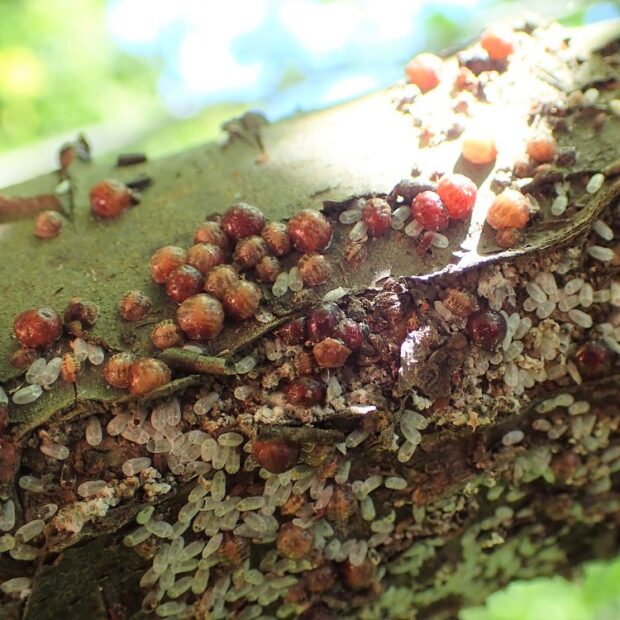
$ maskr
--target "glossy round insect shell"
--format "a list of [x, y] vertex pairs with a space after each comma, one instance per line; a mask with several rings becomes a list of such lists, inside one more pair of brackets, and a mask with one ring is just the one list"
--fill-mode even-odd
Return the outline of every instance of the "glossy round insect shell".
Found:
[[606, 374], [611, 369], [612, 355], [612, 351], [604, 340], [593, 340], [582, 345], [575, 351], [574, 358], [578, 368], [582, 376], [588, 379], [593, 379], [598, 378]]
[[223, 217], [221, 225], [225, 233], [234, 241], [254, 235], [259, 235], [264, 227], [265, 223], [265, 219], [261, 210], [254, 206], [246, 203], [238, 203], [227, 210]]
[[514, 228], [506, 228], [508, 229], [496, 230], [494, 233], [494, 238], [497, 245], [503, 249], [509, 249], [517, 246], [523, 240], [523, 234], [521, 230]]
[[77, 376], [81, 368], [81, 363], [76, 359], [74, 355], [70, 353], [63, 354], [60, 375], [64, 381], [75, 383], [77, 379]]
[[557, 144], [555, 138], [548, 134], [543, 133], [532, 137], [527, 141], [526, 148], [528, 155], [537, 162], [542, 163], [552, 162], [555, 158], [557, 153]]
[[151, 272], [153, 280], [159, 284], [164, 284], [171, 272], [185, 264], [187, 256], [186, 250], [177, 246], [164, 246], [156, 251], [151, 258]]
[[306, 338], [306, 317], [299, 317], [290, 321], [281, 327], [276, 331], [276, 335], [287, 345], [296, 345], [303, 344]]
[[235, 535], [229, 532], [224, 532], [223, 538], [217, 552], [218, 557], [220, 557], [224, 565], [236, 568], [240, 567], [250, 554], [250, 544], [249, 540], [243, 537]]
[[301, 256], [298, 263], [299, 272], [304, 283], [309, 286], [317, 286], [326, 283], [331, 278], [332, 272], [332, 267], [330, 261], [323, 255], [316, 252], [311, 252]]
[[506, 60], [514, 51], [514, 35], [512, 31], [507, 28], [500, 26], [486, 29], [481, 35], [480, 40], [480, 44], [487, 52], [492, 60]]
[[291, 441], [267, 440], [256, 440], [252, 442], [252, 457], [259, 465], [268, 471], [277, 474], [283, 473], [294, 467], [298, 460], [300, 451], [299, 445]]
[[528, 199], [518, 191], [510, 189], [506, 189], [495, 197], [488, 211], [486, 220], [489, 225], [496, 230], [513, 229], [523, 229], [529, 221], [530, 213]]
[[497, 150], [494, 137], [490, 129], [478, 126], [466, 131], [462, 143], [462, 156], [471, 163], [479, 165], [488, 164], [492, 163], [497, 157]]
[[195, 244], [188, 250], [186, 260], [187, 264], [198, 270], [203, 276], [216, 266], [225, 262], [225, 256], [221, 247], [211, 244]]
[[460, 220], [467, 219], [471, 214], [475, 204], [477, 195], [477, 188], [474, 182], [466, 176], [459, 174], [450, 174], [442, 177], [437, 185], [437, 192], [449, 213], [451, 218]]
[[183, 333], [177, 324], [171, 320], [165, 320], [158, 323], [153, 330], [151, 334], [151, 340], [156, 348], [162, 350], [173, 347], [180, 347], [184, 342], [184, 338]]
[[12, 354], [10, 362], [12, 366], [22, 369], [27, 369], [36, 359], [40, 357], [40, 353], [36, 349], [23, 347], [21, 347]]
[[352, 351], [357, 351], [361, 348], [363, 341], [363, 336], [361, 328], [358, 322], [348, 318], [346, 318], [339, 322], [332, 336], [340, 340]]
[[76, 297], [73, 297], [65, 309], [64, 314], [64, 320], [66, 324], [78, 320], [82, 327], [87, 328], [94, 326], [98, 319], [99, 315], [99, 306], [93, 302]]
[[282, 222], [269, 222], [260, 233], [265, 242], [269, 251], [276, 257], [283, 257], [291, 251], [291, 243], [287, 225]]
[[426, 230], [433, 231], [443, 231], [449, 226], [450, 218], [449, 213], [442, 200], [436, 192], [426, 191], [417, 195], [412, 202], [412, 215]]
[[345, 365], [352, 351], [340, 341], [333, 338], [329, 337], [316, 344], [313, 348], [313, 355], [319, 367], [326, 368], [339, 368]]
[[451, 288], [445, 292], [445, 296], [442, 301], [445, 307], [454, 315], [462, 319], [467, 319], [477, 308], [477, 303], [474, 295], [467, 290], [463, 290]]
[[405, 68], [405, 72], [408, 82], [417, 85], [423, 93], [432, 89], [438, 85], [441, 79], [443, 64], [442, 59], [435, 55], [430, 53], [421, 53], [412, 58], [407, 64]]
[[196, 229], [194, 235], [194, 244], [210, 244], [218, 246], [225, 252], [229, 252], [229, 239], [219, 223], [214, 221], [206, 221], [197, 228]]
[[43, 307], [45, 308], [35, 308], [27, 310], [19, 314], [15, 319], [13, 325], [14, 335], [22, 346], [29, 348], [42, 349], [48, 347], [61, 337], [62, 331], [62, 321], [60, 316], [54, 309]]
[[52, 210], [47, 210], [38, 214], [35, 220], [35, 224], [34, 233], [37, 238], [42, 239], [48, 239], [56, 237], [61, 231], [65, 220], [59, 212]]
[[348, 560], [345, 561], [342, 566], [343, 577], [346, 584], [351, 590], [364, 590], [371, 587], [375, 581], [376, 568], [370, 559], [366, 558], [361, 565], [355, 566]]
[[310, 592], [317, 593], [325, 592], [331, 589], [337, 578], [337, 572], [333, 563], [329, 562], [321, 566], [305, 573], [304, 580], [307, 588]]
[[324, 400], [325, 394], [325, 388], [322, 383], [311, 377], [301, 377], [287, 384], [285, 391], [288, 402], [293, 405], [308, 407], [318, 404]]
[[139, 321], [147, 317], [150, 313], [152, 309], [152, 303], [149, 297], [141, 291], [137, 290], [128, 291], [120, 300], [118, 307], [119, 314], [123, 320], [131, 322]]
[[218, 336], [222, 329], [224, 324], [224, 311], [221, 303], [214, 297], [207, 294], [201, 293], [188, 298], [177, 308], [177, 322], [180, 328], [189, 339], [203, 341], [212, 339]]
[[129, 368], [129, 376], [128, 389], [131, 394], [138, 395], [142, 395], [150, 392], [170, 382], [171, 378], [171, 371], [165, 363], [155, 358], [142, 358], [135, 361]]
[[302, 253], [317, 252], [325, 252], [331, 243], [333, 235], [332, 225], [322, 213], [311, 209], [305, 209], [296, 214], [289, 220], [288, 227], [288, 233], [292, 244], [295, 249]]
[[266, 244], [262, 237], [257, 235], [253, 235], [239, 240], [236, 244], [233, 254], [233, 259], [235, 263], [242, 271], [254, 267], [266, 256], [268, 252]]
[[334, 485], [332, 495], [326, 508], [326, 515], [331, 521], [338, 522], [343, 522], [349, 519], [358, 510], [357, 501], [349, 484], [343, 485]]
[[332, 335], [338, 323], [342, 317], [342, 312], [338, 306], [332, 302], [327, 302], [312, 308], [308, 313], [306, 324], [307, 336], [312, 343], [317, 343], [326, 338]]
[[503, 315], [491, 309], [477, 310], [469, 316], [467, 323], [467, 330], [469, 337], [473, 344], [489, 351], [495, 350], [505, 337], [507, 328], [506, 321]]
[[276, 542], [276, 547], [281, 555], [290, 559], [302, 559], [310, 554], [314, 539], [314, 535], [311, 529], [304, 529], [295, 525], [291, 521], [283, 524], [280, 528]]
[[226, 315], [239, 320], [244, 320], [250, 318], [257, 312], [262, 295], [260, 288], [254, 283], [244, 280], [240, 280], [229, 287], [224, 296], [223, 300], [223, 304]]
[[109, 385], [118, 389], [126, 389], [129, 384], [129, 372], [130, 368], [136, 359], [135, 355], [127, 352], [122, 352], [116, 354], [109, 358], [103, 369], [103, 374], [106, 381]]
[[132, 194], [130, 189], [122, 183], [115, 180], [110, 179], [101, 181], [92, 187], [90, 191], [90, 198], [91, 210], [93, 214], [99, 217], [107, 219], [116, 217], [122, 214], [124, 210], [132, 204]]
[[300, 376], [314, 374], [317, 368], [317, 365], [314, 357], [312, 353], [304, 350], [297, 354], [292, 361], [296, 374]]
[[189, 265], [182, 265], [170, 273], [166, 281], [166, 291], [168, 296], [177, 303], [181, 303], [202, 291], [204, 284], [204, 279], [202, 274], [196, 268]]
[[255, 273], [257, 281], [267, 283], [274, 283], [277, 277], [281, 271], [280, 264], [277, 258], [273, 256], [264, 256], [257, 264], [255, 268]]
[[215, 267], [205, 275], [204, 291], [212, 295], [221, 301], [229, 288], [240, 280], [240, 276], [236, 270], [232, 265], [224, 264]]
[[362, 209], [362, 220], [367, 226], [368, 232], [371, 236], [378, 237], [382, 236], [389, 231], [392, 221], [392, 210], [388, 202], [381, 198], [372, 198], [367, 200]]

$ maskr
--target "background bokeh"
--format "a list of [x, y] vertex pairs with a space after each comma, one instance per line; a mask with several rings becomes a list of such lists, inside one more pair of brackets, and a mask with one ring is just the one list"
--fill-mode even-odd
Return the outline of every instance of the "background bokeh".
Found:
[[[203, 0], [0, 0], [0, 188], [54, 168], [58, 147], [82, 129], [88, 136], [98, 157], [111, 157], [120, 151], [144, 150], [152, 157], [174, 152], [217, 137], [223, 121], [250, 108], [261, 108], [271, 121], [301, 110], [311, 110], [349, 99], [400, 79], [405, 61], [421, 48], [436, 51], [463, 44], [489, 23], [529, 9], [572, 26], [620, 17], [620, 3], [611, 1], [562, 0]], [[620, 557], [611, 563], [590, 565], [578, 582], [569, 582], [561, 577], [514, 584], [490, 597], [485, 608], [463, 612], [462, 620], [620, 620]]]
[[53, 168], [57, 145], [85, 129], [98, 155], [120, 150], [145, 149], [151, 157], [173, 152], [215, 137], [222, 121], [250, 107], [260, 107], [272, 121], [293, 112], [325, 106], [389, 84], [400, 78], [404, 62], [419, 49], [439, 50], [462, 43], [475, 35], [487, 23], [529, 8], [572, 25], [620, 16], [618, 2], [575, 0], [255, 0], [15, 0], [0, 0], [0, 188]]

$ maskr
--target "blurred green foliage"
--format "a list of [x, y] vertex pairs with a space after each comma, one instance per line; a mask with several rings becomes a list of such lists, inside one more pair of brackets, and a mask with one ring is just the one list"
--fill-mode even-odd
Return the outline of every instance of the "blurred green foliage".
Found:
[[155, 89], [156, 67], [122, 53], [113, 46], [105, 29], [105, 0], [0, 0], [0, 152], [65, 131], [116, 118], [133, 109], [144, 106], [151, 110], [158, 105]]
[[460, 620], [618, 620], [620, 616], [620, 556], [611, 562], [590, 564], [585, 567], [582, 579], [576, 582], [571, 582], [561, 577], [535, 579], [527, 582], [521, 581], [511, 583], [507, 588], [491, 595], [483, 607], [461, 611]]

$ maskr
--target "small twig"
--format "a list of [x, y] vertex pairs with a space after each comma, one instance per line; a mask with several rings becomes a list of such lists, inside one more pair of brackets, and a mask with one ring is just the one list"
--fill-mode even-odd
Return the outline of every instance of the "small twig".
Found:
[[237, 374], [231, 359], [221, 357], [207, 356], [190, 350], [178, 348], [168, 348], [161, 353], [159, 357], [163, 361], [174, 368], [195, 372], [202, 374], [217, 375], [233, 375]]

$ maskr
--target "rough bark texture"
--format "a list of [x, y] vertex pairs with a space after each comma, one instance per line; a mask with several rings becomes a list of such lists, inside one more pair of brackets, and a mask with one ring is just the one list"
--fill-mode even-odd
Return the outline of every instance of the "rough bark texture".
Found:
[[[37, 241], [26, 213], [48, 207], [58, 177], [52, 174], [6, 191], [7, 196], [40, 196], [35, 201], [2, 199], [0, 215], [7, 223], [0, 231], [0, 380], [9, 393], [23, 383], [22, 372], [11, 365], [13, 316], [31, 306], [52, 306], [61, 311], [73, 295], [93, 300], [101, 307], [101, 318], [84, 337], [108, 350], [155, 354], [149, 338], [153, 323], [176, 314], [163, 289], [150, 281], [149, 256], [162, 245], [190, 245], [195, 225], [239, 200], [260, 206], [269, 220], [286, 219], [301, 208], [323, 209], [334, 225], [334, 241], [327, 254], [335, 269], [327, 284], [277, 298], [264, 286], [264, 317], [228, 326], [200, 352], [169, 348], [160, 355], [176, 372], [172, 383], [140, 400], [105, 385], [99, 367], [86, 365], [75, 384], [59, 382], [31, 405], [9, 405], [11, 427], [1, 438], [0, 473], [2, 499], [16, 502], [17, 527], [34, 519], [44, 503], [56, 503], [61, 508], [31, 545], [42, 549], [33, 563], [18, 561], [8, 552], [0, 554], [0, 582], [23, 575], [34, 578], [26, 605], [5, 594], [0, 618], [140, 618], [157, 606], [157, 599], [140, 602], [156, 585], [139, 582], [166, 540], [153, 534], [130, 551], [121, 543], [140, 509], [152, 503], [163, 522], [175, 523], [197, 484], [211, 492], [215, 460], [197, 483], [190, 467], [179, 468], [124, 435], [107, 435], [94, 449], [84, 441], [85, 419], [97, 415], [104, 426], [119, 415], [139, 416], [164, 398], [177, 397], [182, 409], [181, 433], [198, 429], [215, 437], [224, 431], [239, 431], [247, 445], [238, 449], [243, 460], [255, 441], [287, 441], [301, 450], [294, 478], [299, 507], [277, 506], [273, 516], [311, 530], [315, 546], [299, 560], [285, 560], [272, 549], [279, 529], [262, 535], [237, 532], [231, 548], [216, 551], [207, 590], [179, 594], [176, 617], [279, 617], [448, 618], [515, 578], [572, 571], [585, 558], [609, 556], [617, 551], [619, 443], [617, 335], [617, 214], [620, 121], [609, 109], [618, 89], [616, 33], [601, 28], [575, 33], [567, 49], [558, 30], [544, 27], [527, 35], [505, 71], [481, 74], [477, 93], [468, 104], [485, 119], [501, 108], [507, 143], [494, 167], [474, 167], [460, 158], [460, 141], [449, 133], [455, 121], [471, 120], [454, 114], [456, 59], [446, 60], [443, 84], [421, 98], [402, 86], [339, 107], [261, 128], [259, 141], [249, 120], [239, 121], [229, 145], [211, 145], [164, 160], [116, 170], [98, 164], [76, 163], [70, 168], [71, 193], [60, 198], [71, 217], [58, 239]], [[338, 215], [369, 196], [388, 196], [397, 180], [408, 177], [413, 166], [425, 172], [457, 170], [477, 181], [480, 199], [470, 223], [453, 224], [446, 234], [449, 247], [424, 247], [425, 241], [394, 230], [384, 237], [352, 243]], [[308, 346], [284, 346], [276, 330], [289, 319], [302, 315], [338, 286], [340, 310], [368, 328], [365, 344], [344, 369], [321, 375], [312, 365]], [[501, 250], [483, 221], [491, 192], [513, 182], [541, 206], [515, 248]], [[476, 304], [504, 310], [517, 345], [488, 354], [468, 341], [465, 320], [446, 309], [450, 290], [470, 295]], [[99, 179], [112, 176], [129, 180], [144, 172], [154, 179], [139, 204], [112, 222], [95, 221], [88, 212], [88, 189]], [[586, 328], [559, 306], [547, 316], [531, 300], [531, 282], [540, 282], [549, 301], [548, 274], [560, 289], [577, 277], [602, 294], [595, 301], [577, 300], [594, 321]], [[309, 359], [313, 377], [335, 377], [344, 396], [330, 394], [323, 407], [292, 407], [282, 401], [283, 382], [309, 373], [301, 367]], [[554, 129], [560, 157], [518, 178], [511, 173], [530, 126]], [[122, 322], [116, 309], [119, 297], [129, 289], [143, 289], [154, 301], [155, 313], [138, 324]], [[230, 497], [262, 496], [264, 483], [249, 459], [239, 472], [226, 469], [226, 489]], [[123, 476], [121, 466], [126, 459], [150, 455], [159, 477]], [[604, 342], [606, 357], [600, 368], [579, 366], [578, 349], [594, 340]], [[87, 500], [76, 496], [77, 484], [103, 478], [113, 490]], [[197, 526], [193, 515], [184, 543], [215, 539], [218, 525]], [[71, 447], [66, 462], [45, 457], [38, 447], [50, 438]], [[221, 402], [204, 418], [192, 413], [196, 400], [215, 390]], [[16, 481], [25, 474], [43, 479], [44, 492], [25, 491]], [[564, 216], [549, 212], [557, 193], [571, 196]], [[592, 246], [611, 247], [616, 255], [601, 262], [585, 252]], [[249, 353], [260, 363], [245, 376], [238, 373], [236, 363]], [[607, 176], [599, 192], [585, 190], [591, 176], [602, 171]], [[616, 236], [606, 240], [591, 228], [596, 221], [606, 222]], [[599, 88], [598, 100], [567, 98], [568, 93]], [[418, 433], [421, 441], [406, 459], [407, 442]], [[531, 316], [532, 324], [517, 338], [523, 318]], [[283, 259], [284, 270], [295, 266], [295, 254]], [[203, 565], [177, 573], [176, 581], [197, 570]], [[364, 487], [380, 476], [377, 489]], [[243, 400], [239, 388], [251, 390]]]

